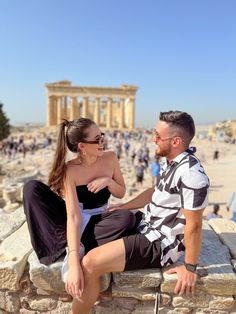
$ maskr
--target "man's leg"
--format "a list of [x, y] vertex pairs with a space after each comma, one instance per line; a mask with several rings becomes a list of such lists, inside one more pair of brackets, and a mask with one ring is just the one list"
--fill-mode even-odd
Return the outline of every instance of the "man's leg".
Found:
[[85, 287], [84, 291], [82, 295], [79, 299], [74, 298], [72, 304], [72, 310], [70, 314], [87, 314], [92, 308], [98, 297], [100, 290], [100, 279], [101, 275], [111, 272], [119, 272], [124, 270], [125, 266], [125, 248], [124, 244], [123, 239], [118, 239], [118, 240], [111, 242], [96, 248], [92, 250], [83, 258], [82, 263], [83, 271], [84, 273]]
[[87, 252], [96, 247], [118, 239], [131, 234], [135, 233], [135, 230], [141, 219], [142, 215], [140, 211], [140, 215], [134, 214], [130, 211], [126, 210], [115, 210], [115, 211], [103, 213], [103, 214], [92, 216], [82, 235], [81, 241], [85, 246], [86, 252]]

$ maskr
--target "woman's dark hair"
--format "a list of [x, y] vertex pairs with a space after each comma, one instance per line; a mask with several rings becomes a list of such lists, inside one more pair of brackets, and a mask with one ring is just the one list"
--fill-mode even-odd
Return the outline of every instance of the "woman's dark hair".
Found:
[[52, 190], [58, 194], [62, 196], [63, 181], [65, 176], [66, 168], [66, 156], [67, 148], [74, 153], [79, 153], [78, 147], [78, 143], [86, 139], [87, 135], [88, 135], [86, 131], [91, 125], [95, 124], [95, 122], [89, 119], [85, 118], [81, 118], [72, 121], [68, 121], [64, 119], [64, 121], [60, 124], [59, 133], [58, 137], [56, 150], [53, 163], [52, 168], [49, 175], [48, 183]]
[[187, 147], [195, 135], [195, 127], [193, 118], [187, 113], [186, 112], [178, 111], [169, 111], [167, 112], [160, 112], [159, 120], [168, 123], [172, 127], [177, 130], [180, 134], [177, 134], [183, 138], [186, 145]]

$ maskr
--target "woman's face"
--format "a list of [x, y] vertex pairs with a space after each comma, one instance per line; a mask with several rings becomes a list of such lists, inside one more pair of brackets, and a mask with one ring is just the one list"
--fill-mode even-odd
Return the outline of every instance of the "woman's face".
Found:
[[103, 141], [104, 135], [100, 130], [96, 124], [93, 124], [86, 130], [87, 136], [84, 140], [83, 143], [84, 145], [84, 149], [87, 155], [94, 156], [102, 156], [103, 154], [104, 148]]

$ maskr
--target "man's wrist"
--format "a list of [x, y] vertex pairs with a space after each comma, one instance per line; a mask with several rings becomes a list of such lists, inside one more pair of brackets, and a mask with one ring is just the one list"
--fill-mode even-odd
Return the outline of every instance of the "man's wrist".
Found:
[[184, 265], [187, 270], [191, 272], [196, 273], [197, 268], [198, 264], [192, 264], [184, 262]]

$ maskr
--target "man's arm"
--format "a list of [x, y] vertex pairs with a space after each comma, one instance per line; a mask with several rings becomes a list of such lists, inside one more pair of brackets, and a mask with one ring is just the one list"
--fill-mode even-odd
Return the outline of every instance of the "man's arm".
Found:
[[151, 201], [153, 192], [154, 192], [154, 187], [151, 187], [146, 190], [133, 199], [125, 203], [120, 205], [121, 204], [115, 205], [110, 207], [109, 210], [121, 209], [125, 209], [130, 210], [142, 208]]
[[[195, 265], [198, 263], [198, 259], [200, 252], [201, 248], [202, 236], [202, 216], [204, 209], [196, 210], [195, 211], [183, 209], [183, 213], [186, 219], [186, 223], [184, 231], [185, 248], [185, 263]], [[195, 293], [195, 287], [197, 279], [197, 273], [187, 270], [185, 266], [181, 265], [167, 271], [168, 274], [177, 273], [178, 280], [177, 281], [174, 292], [181, 295], [186, 293], [187, 295]]]

